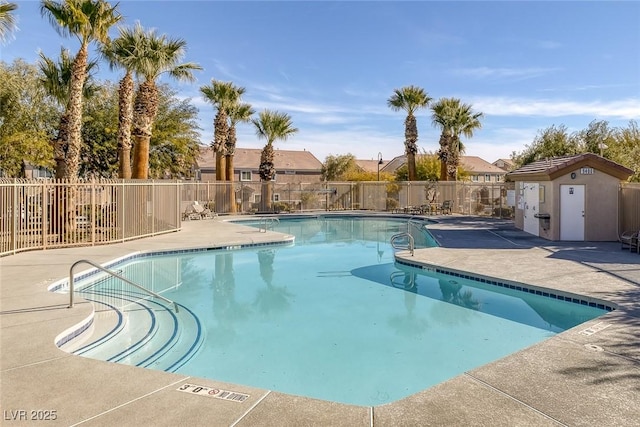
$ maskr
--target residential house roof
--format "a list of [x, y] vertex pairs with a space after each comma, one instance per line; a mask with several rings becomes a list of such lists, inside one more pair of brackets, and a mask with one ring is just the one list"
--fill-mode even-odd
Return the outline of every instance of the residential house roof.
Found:
[[[356, 159], [355, 162], [358, 167], [365, 171], [370, 172], [378, 172], [378, 165], [379, 161], [376, 159], [370, 160], [366, 160]], [[380, 171], [384, 171], [385, 166], [390, 162], [382, 160], [382, 162], [380, 165]]]
[[525, 179], [534, 180], [552, 180], [567, 173], [571, 170], [583, 167], [591, 167], [602, 172], [604, 172], [621, 180], [626, 180], [633, 174], [632, 170], [624, 166], [600, 156], [592, 153], [585, 153], [577, 155], [557, 157], [541, 160], [525, 165], [518, 169], [507, 174], [507, 177], [513, 180], [521, 180]]
[[[274, 166], [277, 171], [282, 171], [293, 170], [301, 172], [306, 171], [320, 171], [322, 164], [311, 152], [307, 151], [281, 150], [277, 148], [274, 152]], [[256, 170], [259, 168], [262, 149], [236, 148], [234, 155], [234, 169]], [[215, 157], [213, 151], [210, 147], [201, 147], [198, 162], [199, 169], [210, 169], [215, 170]]]
[[[463, 168], [473, 174], [505, 174], [505, 171], [477, 156], [460, 156], [460, 163]], [[387, 163], [381, 170], [388, 172], [394, 173], [395, 171], [406, 163], [406, 155], [402, 155], [396, 157]]]
[[513, 169], [515, 166], [514, 162], [510, 159], [501, 158], [491, 163], [494, 165], [501, 168], [501, 169], [509, 171]]
[[406, 163], [406, 155], [401, 155], [395, 157], [385, 164], [381, 169], [381, 171], [392, 173], [394, 173], [402, 166]]
[[490, 163], [479, 157], [475, 156], [461, 156], [460, 163], [464, 170], [469, 171], [472, 175], [487, 174], [496, 174], [501, 175], [506, 174], [504, 170]]

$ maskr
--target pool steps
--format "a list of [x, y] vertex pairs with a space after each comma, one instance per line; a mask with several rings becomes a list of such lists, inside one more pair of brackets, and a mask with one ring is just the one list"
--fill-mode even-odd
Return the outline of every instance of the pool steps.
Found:
[[80, 334], [59, 346], [65, 351], [85, 357], [166, 371], [174, 372], [195, 355], [201, 346], [204, 338], [202, 326], [194, 313], [184, 306], [180, 306], [179, 312], [175, 313], [173, 305], [148, 297], [141, 293], [110, 287], [103, 282], [97, 285], [79, 292], [82, 297], [94, 303], [94, 317], [99, 320]]

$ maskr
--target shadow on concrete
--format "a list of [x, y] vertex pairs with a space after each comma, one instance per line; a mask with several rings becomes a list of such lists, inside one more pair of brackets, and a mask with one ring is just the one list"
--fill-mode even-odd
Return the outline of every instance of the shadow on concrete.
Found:
[[440, 218], [438, 222], [427, 227], [442, 247], [449, 248], [484, 249], [528, 249], [534, 247], [544, 246], [548, 241], [515, 228], [513, 221], [508, 220], [478, 217], [454, 217]]

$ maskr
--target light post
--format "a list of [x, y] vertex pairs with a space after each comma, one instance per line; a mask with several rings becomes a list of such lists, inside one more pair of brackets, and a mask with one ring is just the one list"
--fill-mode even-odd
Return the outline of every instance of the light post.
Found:
[[380, 165], [384, 164], [383, 163], [382, 155], [380, 151], [378, 154], [377, 172], [377, 180], [379, 183], [380, 179]]

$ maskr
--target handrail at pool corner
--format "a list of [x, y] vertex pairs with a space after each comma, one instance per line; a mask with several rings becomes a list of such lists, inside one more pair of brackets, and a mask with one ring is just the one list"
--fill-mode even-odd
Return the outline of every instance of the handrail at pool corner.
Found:
[[[259, 220], [259, 231], [267, 233], [266, 232], [269, 228], [269, 226], [273, 227], [273, 224], [279, 224], [279, 219], [276, 217], [260, 217]], [[264, 223], [264, 228], [263, 226]]]
[[[398, 233], [391, 236], [390, 241], [391, 244], [393, 248], [398, 249], [406, 249], [410, 251], [412, 257], [414, 254], [415, 242], [413, 237], [410, 233], [406, 232], [402, 232], [404, 233]], [[408, 242], [406, 248], [404, 247], [398, 246], [393, 242], [396, 240], [400, 238], [405, 238], [406, 237]]]
[[68, 308], [72, 308], [74, 303], [74, 280], [73, 271], [76, 266], [82, 263], [86, 263], [106, 273], [123, 281], [128, 284], [133, 286], [153, 296], [173, 305], [176, 313], [180, 312], [179, 311], [177, 303], [166, 298], [140, 285], [135, 283], [128, 279], [98, 264], [86, 259], [76, 261], [70, 268], [69, 275], [69, 286], [70, 302]]

